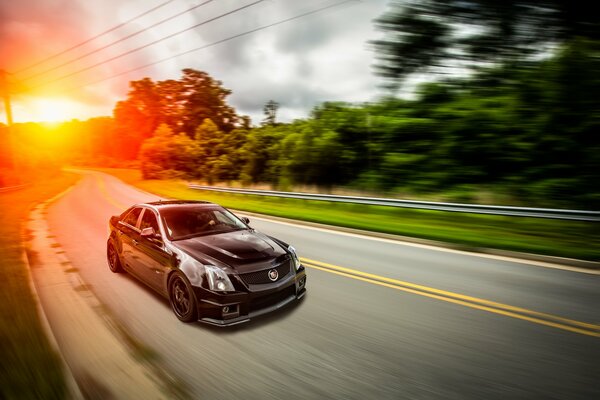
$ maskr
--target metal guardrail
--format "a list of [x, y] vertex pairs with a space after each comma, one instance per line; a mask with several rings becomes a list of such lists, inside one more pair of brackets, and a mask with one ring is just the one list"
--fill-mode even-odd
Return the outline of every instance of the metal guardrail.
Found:
[[199, 190], [277, 197], [310, 200], [316, 200], [371, 205], [411, 208], [443, 211], [511, 216], [587, 221], [600, 222], [600, 211], [556, 209], [486, 205], [451, 203], [394, 199], [384, 198], [349, 196], [292, 192], [231, 188], [227, 188], [190, 184], [188, 188]]

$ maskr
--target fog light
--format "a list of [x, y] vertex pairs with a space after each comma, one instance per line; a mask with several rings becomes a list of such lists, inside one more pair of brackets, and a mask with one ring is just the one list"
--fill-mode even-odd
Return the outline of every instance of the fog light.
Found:
[[235, 318], [239, 316], [239, 309], [237, 304], [232, 305], [228, 306], [223, 306], [222, 309], [222, 318], [227, 319]]

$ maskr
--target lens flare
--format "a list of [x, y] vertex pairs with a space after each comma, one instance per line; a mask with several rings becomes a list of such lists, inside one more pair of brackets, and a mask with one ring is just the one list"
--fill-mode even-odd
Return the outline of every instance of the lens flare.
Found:
[[80, 104], [69, 99], [56, 97], [43, 97], [30, 100], [27, 112], [29, 116], [28, 120], [35, 122], [45, 122], [54, 123], [69, 120], [75, 118], [78, 113], [81, 106]]

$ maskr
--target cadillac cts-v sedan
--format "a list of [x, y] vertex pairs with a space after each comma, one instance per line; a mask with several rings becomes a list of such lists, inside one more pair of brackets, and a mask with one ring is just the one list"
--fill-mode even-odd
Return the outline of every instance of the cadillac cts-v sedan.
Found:
[[107, 244], [108, 265], [113, 273], [126, 271], [168, 299], [177, 318], [185, 322], [200, 321], [219, 326], [226, 326], [245, 322], [256, 316], [276, 310], [303, 297], [306, 292], [306, 274], [294, 248], [280, 240], [261, 233], [250, 227], [248, 218], [239, 218], [228, 210], [216, 204], [198, 201], [163, 201], [134, 205], [120, 215], [111, 217], [109, 223], [110, 234]]

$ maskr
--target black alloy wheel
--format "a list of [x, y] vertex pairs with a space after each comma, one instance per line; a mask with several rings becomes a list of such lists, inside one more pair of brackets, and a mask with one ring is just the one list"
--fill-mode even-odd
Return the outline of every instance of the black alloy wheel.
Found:
[[124, 271], [121, 264], [118, 254], [112, 241], [109, 241], [107, 248], [107, 257], [108, 263], [110, 270], [114, 273], [120, 273]]
[[169, 283], [169, 298], [173, 310], [178, 319], [184, 322], [191, 322], [196, 321], [198, 317], [196, 299], [190, 284], [180, 272], [175, 272]]

